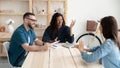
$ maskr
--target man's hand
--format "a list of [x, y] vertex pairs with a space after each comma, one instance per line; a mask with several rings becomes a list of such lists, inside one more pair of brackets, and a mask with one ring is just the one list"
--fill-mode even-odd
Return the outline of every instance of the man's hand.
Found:
[[35, 40], [35, 45], [39, 45], [40, 46], [44, 44], [45, 43], [38, 39]]
[[46, 43], [42, 46], [40, 46], [42, 51], [47, 51], [49, 49], [50, 45], [49, 43]]

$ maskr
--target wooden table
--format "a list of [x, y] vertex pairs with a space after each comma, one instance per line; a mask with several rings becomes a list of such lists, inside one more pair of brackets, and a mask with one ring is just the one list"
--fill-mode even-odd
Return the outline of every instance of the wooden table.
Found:
[[80, 52], [79, 53], [78, 49], [74, 48], [70, 48], [60, 47], [55, 49], [51, 48], [47, 51], [43, 52], [45, 51], [39, 52], [29, 52], [28, 56], [26, 58], [24, 63], [23, 64], [22, 68], [103, 68], [103, 66], [97, 62], [93, 63], [88, 63], [84, 61], [81, 57]]
[[6, 57], [6, 54], [2, 51], [4, 51], [2, 44], [3, 42], [8, 41], [10, 40], [12, 33], [6, 32], [0, 32], [0, 57]]

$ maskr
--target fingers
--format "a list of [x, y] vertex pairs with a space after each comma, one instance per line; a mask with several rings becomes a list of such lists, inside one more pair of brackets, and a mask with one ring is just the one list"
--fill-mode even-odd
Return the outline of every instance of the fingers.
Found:
[[79, 43], [75, 43], [74, 46], [74, 47], [79, 49], [79, 50], [81, 53], [84, 49], [84, 41], [82, 40], [81, 39]]
[[79, 47], [79, 43], [75, 43], [74, 46], [76, 48], [78, 48]]
[[49, 43], [45, 43], [45, 44], [42, 49], [44, 50], [42, 51], [46, 51], [49, 50], [50, 46], [50, 44]]
[[74, 25], [76, 21], [77, 20], [72, 20], [71, 24]]
[[55, 41], [57, 41], [58, 37], [57, 38], [56, 36]]
[[84, 41], [82, 40], [80, 40], [79, 45], [79, 47], [78, 47], [81, 52], [84, 50]]
[[73, 20], [71, 21], [75, 23], [76, 21], [77, 20]]
[[76, 21], [74, 20], [73, 19], [70, 25], [71, 30], [75, 24]]

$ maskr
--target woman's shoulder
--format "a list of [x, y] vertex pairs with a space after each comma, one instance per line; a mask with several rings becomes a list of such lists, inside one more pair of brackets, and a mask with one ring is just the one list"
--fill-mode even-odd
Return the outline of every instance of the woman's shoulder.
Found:
[[51, 28], [49, 25], [46, 29], [46, 30], [50, 30]]
[[111, 39], [106, 39], [105, 43], [111, 44], [115, 44], [115, 42]]
[[103, 44], [104, 46], [102, 47], [108, 47], [106, 48], [110, 49], [114, 48], [117, 44], [111, 39], [106, 39], [106, 40]]

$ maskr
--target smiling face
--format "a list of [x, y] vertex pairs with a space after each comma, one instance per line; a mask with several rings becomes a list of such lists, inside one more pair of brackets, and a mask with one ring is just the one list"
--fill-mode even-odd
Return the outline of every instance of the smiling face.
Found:
[[37, 21], [35, 17], [35, 16], [30, 15], [29, 17], [25, 18], [25, 21], [28, 27], [32, 29], [35, 27]]
[[59, 29], [62, 25], [63, 23], [63, 21], [62, 16], [58, 16], [60, 17], [57, 17], [57, 25]]

